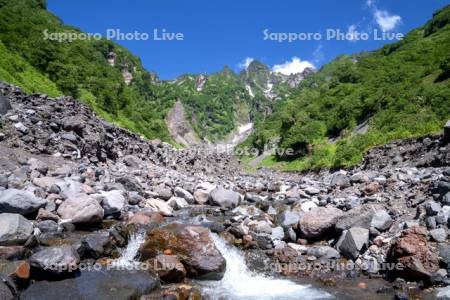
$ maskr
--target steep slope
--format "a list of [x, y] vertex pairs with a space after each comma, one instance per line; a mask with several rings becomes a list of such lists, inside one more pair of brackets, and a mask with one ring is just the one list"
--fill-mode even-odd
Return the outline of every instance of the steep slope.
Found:
[[361, 161], [363, 153], [372, 146], [385, 143], [394, 139], [418, 136], [438, 131], [450, 116], [450, 58], [448, 50], [450, 46], [450, 5], [433, 14], [433, 18], [424, 27], [411, 31], [404, 40], [384, 47], [377, 51], [348, 56], [343, 56], [324, 66], [320, 71], [301, 82], [296, 96], [282, 104], [276, 113], [257, 125], [254, 134], [240, 147], [256, 147], [262, 150], [265, 145], [275, 142], [282, 149], [292, 148], [295, 155], [286, 155], [280, 154], [267, 161], [265, 165], [288, 160], [286, 168], [292, 170], [353, 165]]

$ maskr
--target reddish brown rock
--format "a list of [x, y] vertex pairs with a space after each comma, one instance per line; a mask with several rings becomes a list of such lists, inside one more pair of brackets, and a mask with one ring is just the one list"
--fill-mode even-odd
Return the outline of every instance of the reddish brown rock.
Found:
[[199, 300], [203, 299], [203, 298], [199, 290], [194, 287], [190, 285], [184, 284], [177, 284], [173, 285], [169, 285], [162, 288], [148, 295], [141, 296], [140, 300], [155, 300], [166, 299], [187, 300]]
[[213, 240], [211, 239], [209, 230], [204, 227], [173, 223], [153, 230], [148, 234], [146, 242], [140, 247], [141, 258], [144, 260], [157, 257], [157, 255], [164, 253], [164, 251], [170, 249], [178, 258], [183, 264], [187, 272], [187, 276], [191, 278], [210, 280], [218, 280], [222, 278], [224, 274], [226, 266], [226, 261], [216, 247]]
[[144, 226], [160, 225], [164, 221], [164, 217], [160, 214], [155, 212], [149, 212], [147, 213], [143, 212], [139, 212], [134, 215], [128, 220], [127, 225], [146, 225]]
[[380, 188], [380, 186], [378, 182], [373, 182], [364, 186], [363, 190], [362, 191], [365, 195], [369, 195], [367, 196], [373, 195], [379, 192]]
[[165, 254], [156, 256], [152, 261], [151, 267], [156, 273], [164, 283], [177, 283], [182, 282], [186, 275], [186, 271], [182, 263], [178, 260], [176, 256], [172, 255], [163, 255]]
[[439, 270], [439, 258], [435, 249], [431, 248], [427, 241], [427, 231], [424, 227], [414, 226], [402, 232], [400, 237], [392, 243], [388, 257], [388, 261], [402, 264], [404, 270], [396, 270], [399, 276], [413, 280], [418, 280], [427, 279], [432, 274]]
[[24, 261], [0, 261], [0, 273], [5, 275], [9, 277], [15, 281], [21, 281], [28, 280], [30, 277], [30, 265], [28, 262]]

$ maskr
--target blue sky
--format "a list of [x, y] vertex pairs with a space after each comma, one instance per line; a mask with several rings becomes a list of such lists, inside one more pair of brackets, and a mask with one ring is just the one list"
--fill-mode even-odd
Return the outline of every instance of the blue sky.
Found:
[[[426, 22], [435, 10], [450, 2], [442, 0], [398, 0], [394, 1], [382, 0], [350, 0], [346, 1], [326, 0], [305, 1], [295, 0], [279, 0], [275, 1], [259, 0], [167, 0], [161, 1], [139, 0], [103, 0], [48, 0], [48, 8], [67, 24], [73, 25], [86, 32], [106, 34], [107, 29], [118, 29], [124, 33], [136, 31], [149, 34], [149, 40], [123, 40], [118, 42], [140, 57], [145, 67], [150, 71], [154, 71], [163, 79], [172, 79], [184, 73], [212, 73], [220, 70], [226, 65], [238, 72], [244, 66], [245, 58], [254, 58], [281, 72], [288, 73], [300, 70], [306, 66], [312, 65], [317, 68], [341, 54], [347, 54], [376, 49], [390, 41], [373, 39], [373, 29], [390, 33], [406, 33]], [[279, 42], [274, 39], [276, 33], [318, 33], [322, 35], [320, 39], [287, 41]], [[164, 28], [168, 32], [184, 34], [183, 40], [173, 41], [153, 40], [155, 28], [160, 34]], [[347, 40], [326, 39], [326, 29], [339, 29], [342, 34], [349, 33]], [[369, 40], [355, 40], [355, 33], [369, 33]]]

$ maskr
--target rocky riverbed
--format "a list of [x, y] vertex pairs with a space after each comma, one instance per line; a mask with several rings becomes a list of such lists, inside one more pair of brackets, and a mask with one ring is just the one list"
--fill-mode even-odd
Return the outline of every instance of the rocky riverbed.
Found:
[[0, 138], [0, 299], [7, 299], [137, 299], [330, 299], [450, 299], [450, 246], [448, 237], [450, 209], [450, 148], [447, 136], [432, 136], [395, 142], [369, 151], [363, 163], [354, 169], [290, 174], [264, 170], [245, 175], [236, 159], [223, 154], [205, 150], [177, 150], [159, 141], [149, 141], [97, 118], [85, 105], [69, 97], [52, 99], [44, 95], [29, 95], [3, 82], [0, 86], [0, 113], [3, 117]]

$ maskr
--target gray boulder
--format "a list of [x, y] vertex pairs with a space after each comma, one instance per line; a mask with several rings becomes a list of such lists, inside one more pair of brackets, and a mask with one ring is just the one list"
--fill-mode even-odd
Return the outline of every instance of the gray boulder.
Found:
[[77, 267], [80, 261], [80, 258], [77, 252], [72, 246], [68, 245], [57, 247], [53, 247], [45, 248], [34, 254], [30, 257], [29, 261], [31, 266], [40, 270], [45, 271], [51, 273], [60, 274], [74, 271]]
[[64, 201], [60, 206], [57, 211], [62, 219], [71, 220], [71, 222], [75, 224], [88, 223], [92, 223], [101, 222], [104, 216], [104, 211], [96, 199], [90, 196], [83, 194], [79, 194], [79, 195], [71, 197]]
[[437, 229], [430, 230], [429, 233], [433, 240], [437, 242], [444, 242], [447, 238], [447, 233], [444, 228], [435, 228]]
[[342, 215], [342, 211], [336, 208], [316, 207], [318, 208], [314, 208], [302, 215], [299, 222], [300, 232], [305, 238], [317, 238], [323, 235], [328, 231], [334, 228], [337, 221]]
[[33, 224], [22, 216], [18, 214], [2, 213], [0, 216], [0, 245], [12, 245], [23, 244], [32, 235], [33, 231]]
[[241, 198], [240, 194], [231, 190], [224, 189], [223, 187], [218, 187], [211, 192], [211, 197], [210, 201], [212, 205], [220, 206], [226, 208], [233, 208], [239, 205]]
[[389, 229], [393, 222], [393, 221], [389, 214], [386, 210], [377, 210], [373, 216], [371, 223], [371, 227], [373, 227], [381, 231], [384, 231]]
[[33, 193], [25, 191], [14, 189], [8, 189], [0, 192], [0, 212], [12, 213], [16, 213], [24, 215], [30, 214], [35, 212], [46, 205], [47, 201], [44, 199], [36, 197]]
[[358, 257], [360, 253], [368, 247], [369, 239], [369, 230], [365, 228], [357, 227], [353, 227], [346, 231], [343, 235], [344, 235], [339, 246], [339, 251], [347, 258], [354, 260]]
[[350, 180], [346, 175], [339, 173], [332, 175], [331, 184], [333, 186], [338, 187], [342, 189], [349, 187], [351, 184]]
[[284, 210], [286, 211], [281, 212], [279, 216], [278, 217], [278, 221], [281, 226], [286, 227], [290, 227], [294, 225], [298, 224], [298, 223], [300, 219], [300, 214], [296, 212], [288, 210]]
[[94, 196], [95, 197], [101, 200], [102, 208], [103, 206], [105, 216], [106, 216], [119, 213], [124, 209], [127, 203], [127, 201], [125, 197], [123, 192], [119, 190], [111, 190], [113, 191], [103, 192]]
[[382, 207], [374, 205], [362, 205], [348, 211], [337, 221], [336, 226], [336, 230], [341, 233], [345, 230], [347, 230], [353, 227], [360, 227], [368, 229], [370, 228], [373, 216], [374, 216], [377, 210], [382, 209]]

